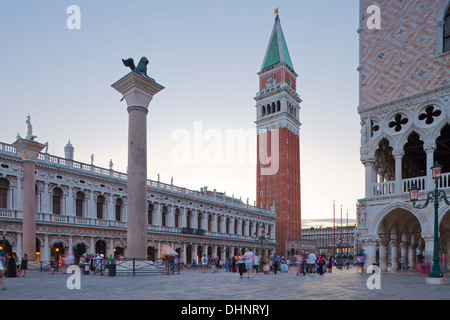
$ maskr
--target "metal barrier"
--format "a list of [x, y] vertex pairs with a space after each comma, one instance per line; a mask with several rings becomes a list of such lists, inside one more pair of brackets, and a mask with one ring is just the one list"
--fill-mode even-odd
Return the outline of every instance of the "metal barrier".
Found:
[[168, 275], [177, 273], [178, 275], [182, 269], [178, 260], [164, 259], [157, 259], [156, 262], [151, 261], [144, 258], [127, 258], [122, 261], [115, 262], [116, 266], [116, 274], [130, 274], [134, 275], [143, 274], [166, 274]]
[[[180, 263], [178, 259], [156, 259], [156, 262], [151, 261], [144, 258], [127, 258], [121, 261], [114, 261], [116, 268], [116, 274], [129, 275], [137, 275], [141, 274], [154, 275], [164, 275], [179, 274], [183, 268], [183, 264]], [[82, 273], [87, 264], [89, 267], [90, 273], [102, 275], [108, 274], [109, 262], [104, 259], [93, 259], [91, 262], [83, 264], [77, 264], [80, 268]], [[49, 261], [36, 261], [34, 262], [29, 262], [28, 267], [28, 271], [47, 272], [55, 271], [53, 272], [63, 271], [64, 265], [54, 265]]]

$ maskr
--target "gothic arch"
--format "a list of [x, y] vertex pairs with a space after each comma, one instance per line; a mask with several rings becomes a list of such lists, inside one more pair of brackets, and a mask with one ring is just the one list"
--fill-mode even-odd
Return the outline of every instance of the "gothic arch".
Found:
[[378, 214], [371, 225], [370, 229], [368, 230], [369, 234], [377, 235], [381, 227], [384, 222], [384, 220], [389, 214], [398, 209], [411, 213], [418, 221], [422, 232], [429, 232], [428, 227], [429, 229], [429, 224], [425, 216], [422, 211], [413, 207], [413, 206], [403, 202], [396, 202], [389, 205], [382, 210]]
[[425, 146], [434, 141], [432, 138], [430, 141], [429, 134], [422, 128], [420, 128], [414, 125], [410, 127], [410, 129], [403, 133], [400, 137], [398, 145], [398, 149], [404, 149], [405, 146], [408, 142], [408, 140], [413, 133], [416, 133], [419, 137], [420, 140], [423, 141], [424, 145]]
[[369, 152], [369, 158], [371, 157], [375, 158], [375, 154], [379, 147], [380, 142], [384, 139], [385, 139], [389, 142], [389, 146], [393, 148], [394, 151], [396, 149], [396, 145], [395, 140], [392, 136], [388, 135], [380, 135], [374, 139], [373, 142], [370, 143]]

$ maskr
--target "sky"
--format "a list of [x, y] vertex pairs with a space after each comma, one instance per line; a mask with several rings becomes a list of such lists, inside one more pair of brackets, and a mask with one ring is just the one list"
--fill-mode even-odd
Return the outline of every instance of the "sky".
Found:
[[[359, 9], [357, 1], [310, 0], [184, 1], [179, 0], [165, 1], [19, 1], [0, 2], [0, 83], [2, 124], [0, 128], [0, 142], [13, 143], [17, 135], [26, 136], [26, 116], [30, 114], [36, 141], [49, 143], [49, 153], [64, 157], [64, 147], [69, 139], [75, 150], [75, 160], [89, 164], [93, 153], [95, 165], [107, 168], [111, 158], [117, 171], [126, 172], [127, 164], [128, 115], [125, 103], [111, 85], [129, 72], [120, 60], [132, 57], [137, 63], [142, 56], [149, 58], [148, 75], [166, 88], [151, 100], [147, 117], [148, 165], [148, 178], [169, 183], [195, 190], [207, 186], [253, 204], [256, 198], [256, 121], [255, 97], [258, 90], [258, 76], [274, 23], [274, 9], [278, 7], [283, 31], [295, 70], [298, 75], [297, 91], [303, 101], [300, 106], [300, 138], [302, 219], [326, 219], [332, 217], [335, 199], [337, 218], [342, 204], [345, 218], [348, 209], [350, 219], [356, 218], [356, 201], [364, 196], [364, 168], [359, 159], [360, 133], [358, 106], [358, 27]], [[243, 131], [246, 153], [226, 158], [233, 145], [227, 145], [228, 138]], [[73, 12], [67, 10], [72, 4], [80, 8], [80, 29], [68, 29], [67, 22], [73, 18]], [[201, 144], [201, 154], [192, 153], [180, 158], [177, 150], [185, 148], [190, 138], [192, 152], [196, 142]]]

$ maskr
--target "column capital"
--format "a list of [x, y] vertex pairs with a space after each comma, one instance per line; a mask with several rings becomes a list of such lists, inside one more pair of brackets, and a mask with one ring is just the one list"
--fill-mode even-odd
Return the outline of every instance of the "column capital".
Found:
[[23, 161], [36, 161], [37, 158], [40, 152], [41, 151], [47, 146], [45, 145], [33, 140], [25, 139], [18, 137], [18, 138], [12, 145], [17, 151], [21, 157]]
[[367, 165], [373, 165], [375, 162], [375, 158], [371, 158], [373, 157], [369, 158], [361, 158], [361, 160], [362, 164], [366, 166]]
[[436, 149], [436, 145], [433, 143], [429, 144], [427, 144], [423, 146], [424, 151], [427, 153], [431, 153], [435, 151]]
[[143, 75], [133, 71], [128, 74], [113, 84], [111, 86], [116, 90], [123, 95], [123, 99], [125, 99], [129, 108], [135, 106], [139, 106], [147, 108], [154, 95], [164, 89], [164, 87], [156, 82], [151, 78]]
[[404, 155], [404, 150], [402, 149], [398, 150], [393, 150], [392, 154], [394, 158], [399, 158], [401, 159]]

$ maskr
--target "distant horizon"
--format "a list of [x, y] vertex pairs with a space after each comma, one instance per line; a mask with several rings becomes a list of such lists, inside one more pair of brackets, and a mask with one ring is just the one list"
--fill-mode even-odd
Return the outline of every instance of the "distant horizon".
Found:
[[[313, 227], [316, 228], [323, 228], [332, 227], [333, 225], [333, 218], [323, 218], [319, 219], [302, 219], [302, 225], [301, 223], [302, 229], [308, 229]], [[349, 226], [357, 225], [355, 224], [357, 223], [356, 219], [350, 219], [349, 217], [348, 222]], [[340, 225], [340, 217], [335, 219], [335, 226], [339, 227]], [[342, 226], [347, 226], [347, 219], [343, 217], [342, 222]]]

